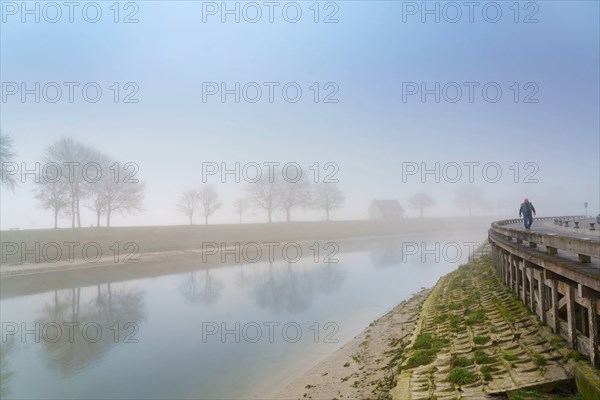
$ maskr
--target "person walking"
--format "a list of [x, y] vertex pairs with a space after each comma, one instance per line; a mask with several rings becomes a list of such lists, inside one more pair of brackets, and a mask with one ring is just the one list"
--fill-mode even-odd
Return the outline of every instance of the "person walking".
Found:
[[525, 228], [525, 229], [530, 230], [533, 221], [533, 217], [532, 214], [536, 216], [536, 211], [532, 203], [530, 202], [529, 202], [528, 198], [525, 198], [523, 203], [521, 204], [519, 212], [519, 217], [523, 216], [523, 220]]

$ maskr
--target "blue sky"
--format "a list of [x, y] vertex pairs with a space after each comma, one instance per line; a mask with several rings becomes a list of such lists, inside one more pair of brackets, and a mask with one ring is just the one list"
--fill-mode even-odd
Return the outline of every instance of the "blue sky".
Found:
[[[312, 2], [297, 2], [303, 13], [299, 23], [287, 23], [276, 9], [273, 24], [264, 19], [256, 23], [221, 21], [218, 15], [202, 20], [203, 2], [138, 1], [137, 24], [114, 23], [110, 2], [100, 2], [103, 13], [99, 23], [87, 23], [76, 10], [74, 24], [64, 16], [58, 23], [20, 21], [20, 14], [6, 15], [6, 1], [2, 2], [0, 69], [2, 82], [98, 82], [104, 90], [102, 100], [92, 104], [77, 98], [73, 103], [21, 102], [16, 95], [2, 102], [2, 130], [14, 137], [17, 161], [30, 163], [40, 158], [46, 145], [63, 136], [71, 136], [93, 146], [124, 162], [136, 162], [140, 167], [139, 175], [147, 184], [146, 211], [135, 216], [116, 217], [116, 225], [186, 223], [185, 216], [178, 215], [174, 207], [181, 190], [201, 185], [201, 162], [297, 162], [306, 167], [316, 162], [335, 162], [340, 166], [339, 179], [348, 199], [346, 207], [333, 215], [338, 218], [363, 218], [372, 198], [398, 198], [406, 209], [408, 198], [417, 192], [428, 192], [438, 204], [427, 213], [434, 216], [465, 214], [451, 202], [458, 187], [470, 184], [464, 181], [455, 184], [401, 180], [402, 163], [495, 162], [502, 166], [503, 180], [493, 184], [479, 177], [473, 182], [485, 192], [486, 202], [477, 213], [517, 210], [522, 197], [529, 196], [543, 214], [581, 214], [583, 201], [590, 201], [590, 212], [600, 212], [599, 2], [591, 1], [536, 1], [537, 9], [520, 2], [519, 24], [514, 22], [513, 2], [497, 2], [503, 14], [497, 23], [486, 22], [480, 11], [488, 2], [480, 2], [471, 24], [464, 15], [458, 23], [420, 19], [421, 14], [402, 16], [408, 2], [378, 1], [336, 1], [338, 23], [313, 23]], [[297, 82], [303, 90], [302, 100], [291, 105], [277, 95], [273, 103], [219, 102], [217, 95], [202, 103], [202, 82], [260, 82]], [[22, 185], [13, 193], [2, 189], [2, 227], [48, 227], [53, 223], [51, 214], [35, 207], [30, 185]], [[431, 94], [423, 104], [417, 95], [402, 101], [403, 82], [435, 84], [478, 82], [473, 103], [465, 100], [435, 103]], [[244, 185], [215, 183], [226, 205], [214, 216], [214, 222], [235, 222], [230, 203], [243, 191]], [[114, 82], [135, 82], [139, 88], [137, 104], [112, 103], [109, 87]], [[513, 183], [509, 166], [531, 162], [539, 166], [538, 183]], [[335, 82], [339, 103], [314, 103], [309, 86], [318, 83]], [[480, 87], [494, 81], [503, 91], [497, 103], [484, 101]], [[295, 219], [318, 219], [320, 214], [299, 211]], [[537, 103], [522, 102], [535, 86]], [[521, 22], [534, 10], [538, 23]], [[334, 9], [321, 2], [320, 18]], [[513, 100], [515, 81], [520, 89], [518, 103]], [[85, 215], [85, 224], [94, 222], [92, 215]], [[259, 213], [248, 220], [265, 219]], [[120, 18], [131, 9], [121, 10]]]

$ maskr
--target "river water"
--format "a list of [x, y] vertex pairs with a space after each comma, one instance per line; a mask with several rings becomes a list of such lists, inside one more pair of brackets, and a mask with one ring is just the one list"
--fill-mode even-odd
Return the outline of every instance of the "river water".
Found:
[[[340, 249], [327, 260], [332, 251], [319, 242], [320, 252], [305, 252], [299, 261], [290, 257], [273, 261], [243, 262], [208, 268], [200, 260], [181, 269], [172, 261], [165, 261], [159, 272], [138, 266], [126, 274], [93, 270], [63, 272], [58, 281], [50, 272], [47, 276], [10, 278], [3, 281], [3, 294], [0, 304], [2, 327], [2, 398], [201, 398], [206, 399], [263, 398], [274, 394], [307, 369], [340, 347], [376, 319], [423, 287], [430, 287], [443, 275], [467, 260], [469, 250], [485, 237], [480, 230], [430, 233], [424, 236], [372, 238], [335, 243]], [[6, 290], [14, 279], [21, 279], [19, 292]], [[36, 279], [42, 282], [36, 287], [31, 282]]]

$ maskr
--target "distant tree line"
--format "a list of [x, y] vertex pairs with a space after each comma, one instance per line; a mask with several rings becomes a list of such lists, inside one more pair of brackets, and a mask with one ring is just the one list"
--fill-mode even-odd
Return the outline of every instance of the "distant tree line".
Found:
[[[331, 212], [342, 207], [345, 203], [345, 196], [336, 183], [318, 183], [312, 184], [303, 178], [296, 180], [288, 180], [276, 173], [271, 177], [263, 177], [256, 182], [247, 184], [244, 196], [237, 199], [233, 202], [233, 210], [239, 217], [239, 223], [242, 223], [243, 215], [251, 209], [266, 213], [267, 221], [271, 223], [275, 212], [280, 211], [284, 213], [288, 223], [292, 220], [292, 214], [295, 210], [311, 208], [324, 211], [326, 220], [329, 221]], [[198, 189], [183, 191], [176, 206], [180, 213], [186, 216], [191, 226], [196, 214], [204, 215], [204, 223], [208, 225], [208, 217], [223, 206], [218, 194], [213, 185], [204, 185]], [[302, 172], [299, 176], [306, 176]]]
[[[97, 226], [101, 226], [103, 219], [106, 226], [110, 226], [112, 216], [116, 213], [126, 214], [141, 211], [143, 207], [145, 185], [137, 180], [126, 180], [121, 172], [123, 164], [93, 147], [69, 137], [65, 137], [51, 143], [44, 151], [42, 159], [44, 165], [69, 166], [69, 173], [57, 168], [47, 168], [46, 173], [41, 179], [37, 180], [33, 191], [39, 207], [51, 211], [54, 217], [54, 228], [58, 227], [58, 217], [65, 216], [71, 217], [71, 227], [82, 227], [81, 208], [85, 207], [95, 214]], [[247, 184], [244, 195], [233, 202], [232, 206], [241, 223], [245, 214], [251, 209], [265, 213], [268, 223], [272, 222], [274, 213], [282, 212], [289, 223], [292, 219], [292, 214], [299, 209], [316, 209], [324, 212], [325, 218], [329, 222], [331, 212], [343, 207], [346, 201], [345, 195], [335, 183], [310, 183], [304, 178], [292, 181], [287, 179], [281, 174], [276, 173], [272, 176], [263, 177], [255, 183]], [[189, 225], [193, 224], [195, 215], [201, 215], [206, 225], [210, 216], [223, 207], [214, 185], [205, 185], [195, 189], [185, 190], [178, 199], [177, 210], [188, 218]], [[13, 139], [7, 134], [0, 132], [0, 175], [2, 187], [14, 190], [19, 183], [15, 176], [6, 172], [5, 164], [12, 163], [16, 156]], [[475, 207], [484, 207], [486, 203], [481, 188], [474, 186], [457, 187], [453, 203], [456, 207], [467, 209], [470, 217]], [[408, 200], [409, 208], [416, 209], [423, 218], [425, 209], [435, 206], [435, 202], [427, 193], [417, 193]], [[90, 179], [87, 166], [96, 166], [92, 170], [101, 172]], [[301, 171], [300, 177], [307, 175]]]
[[[477, 207], [481, 207], [485, 209], [487, 203], [484, 198], [482, 189], [476, 186], [459, 186], [455, 192], [455, 195], [453, 201], [454, 205], [458, 208], [463, 208], [468, 210], [468, 215], [473, 216], [473, 209]], [[435, 206], [435, 202], [427, 193], [417, 193], [409, 199], [408, 203], [410, 208], [418, 210], [420, 213], [420, 217], [424, 217], [424, 209]]]

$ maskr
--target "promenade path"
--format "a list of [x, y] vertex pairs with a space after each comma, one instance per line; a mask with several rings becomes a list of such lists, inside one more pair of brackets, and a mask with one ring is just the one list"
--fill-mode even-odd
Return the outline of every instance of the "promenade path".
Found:
[[[503, 225], [505, 227], [522, 231], [525, 233], [530, 232], [535, 232], [554, 235], [563, 237], [587, 240], [593, 242], [600, 243], [600, 227], [595, 218], [577, 219], [567, 220], [570, 226], [558, 225], [554, 223], [554, 218], [534, 218], [534, 221], [529, 232], [525, 229], [521, 220]], [[592, 258], [590, 263], [580, 263], [577, 255], [569, 252], [563, 251], [559, 249], [555, 257], [562, 259], [562, 263], [567, 263], [571, 268], [575, 268], [583, 272], [600, 277], [600, 254], [596, 254], [596, 258]], [[576, 220], [579, 224], [579, 228], [574, 228]], [[590, 223], [594, 224], [594, 230], [590, 230]], [[538, 248], [538, 251], [544, 252], [544, 248]]]

